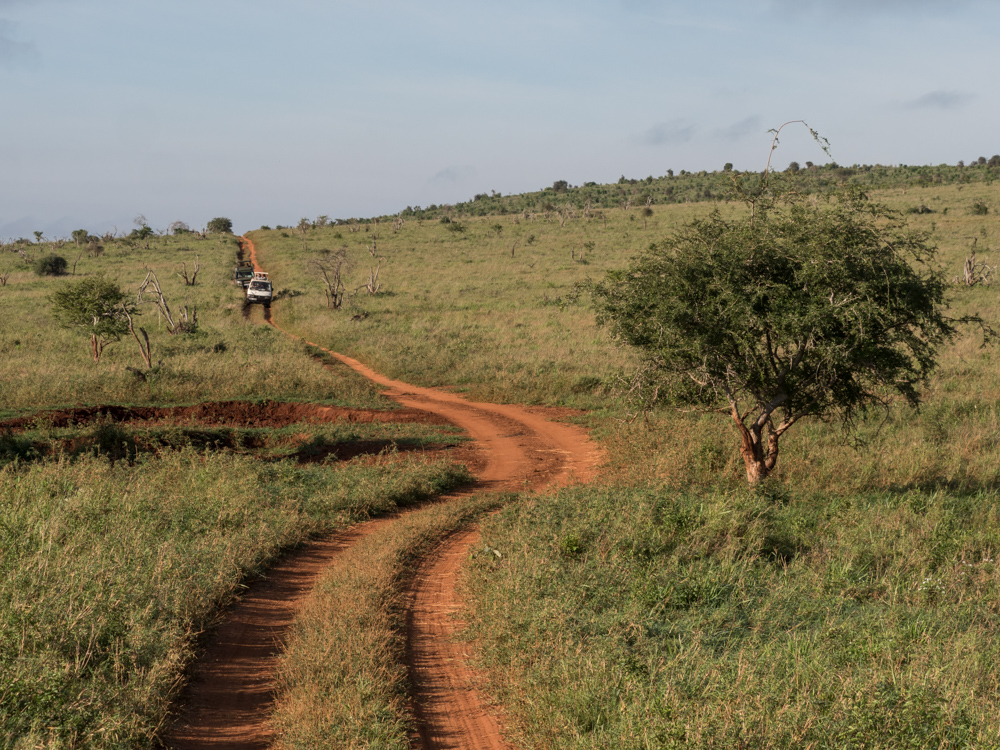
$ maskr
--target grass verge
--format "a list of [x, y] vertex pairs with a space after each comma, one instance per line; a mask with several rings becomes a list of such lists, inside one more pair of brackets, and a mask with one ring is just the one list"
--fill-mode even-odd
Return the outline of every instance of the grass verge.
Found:
[[407, 675], [404, 660], [405, 638], [405, 589], [418, 561], [437, 541], [503, 502], [503, 497], [479, 495], [418, 510], [369, 536], [347, 551], [343, 561], [322, 578], [297, 620], [284, 659], [280, 679], [282, 695], [277, 705], [278, 750], [340, 748], [378, 748], [382, 750], [409, 748], [414, 724], [407, 702]]

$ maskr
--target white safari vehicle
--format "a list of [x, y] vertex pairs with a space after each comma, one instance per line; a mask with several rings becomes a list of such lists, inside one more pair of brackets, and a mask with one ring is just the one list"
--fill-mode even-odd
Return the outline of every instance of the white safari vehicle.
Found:
[[248, 303], [260, 303], [269, 306], [273, 295], [271, 282], [266, 272], [255, 271], [251, 280], [246, 289], [246, 299]]

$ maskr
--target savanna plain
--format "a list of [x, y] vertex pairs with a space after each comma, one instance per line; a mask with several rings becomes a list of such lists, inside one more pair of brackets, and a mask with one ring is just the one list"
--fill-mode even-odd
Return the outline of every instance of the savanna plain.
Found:
[[[626, 396], [638, 359], [597, 326], [587, 287], [692, 219], [744, 210], [728, 196], [729, 174], [716, 172], [552, 188], [518, 196], [481, 195], [462, 205], [415, 208], [377, 219], [310, 220], [247, 233], [276, 290], [270, 308], [246, 307], [231, 274], [241, 246], [231, 233], [174, 232], [7, 243], [0, 254], [0, 746], [13, 749], [156, 747], [204, 633], [256, 575], [304, 540], [407, 507], [420, 507], [321, 583], [287, 646], [274, 718], [280, 747], [408, 747], [413, 723], [401, 657], [406, 583], [416, 560], [442, 536], [477, 518], [483, 535], [464, 567], [464, 637], [472, 641], [485, 692], [503, 708], [509, 742], [530, 748], [1000, 748], [1000, 505], [1000, 355], [971, 327], [946, 344], [917, 411], [897, 403], [849, 436], [829, 422], [803, 421], [787, 432], [776, 471], [761, 487], [748, 487], [733, 423], [724, 415], [663, 406], [646, 413]], [[589, 429], [608, 457], [598, 481], [539, 494], [475, 495], [437, 505], [425, 502], [471, 482], [460, 431], [412, 415], [324, 353], [265, 324], [265, 312], [288, 332], [405, 382], [457, 390], [475, 400], [555, 406]], [[966, 167], [804, 168], [787, 176], [818, 201], [838, 182], [859, 184], [938, 246], [935, 264], [950, 282], [973, 252], [988, 265], [1000, 242], [1000, 168], [979, 164]], [[113, 282], [133, 301], [152, 272], [163, 296], [147, 285], [133, 315], [136, 336], [126, 332], [96, 358], [86, 327], [60, 327], [53, 313], [57, 291], [90, 278]], [[951, 316], [976, 315], [1000, 329], [997, 283], [949, 284]], [[52, 254], [68, 261], [50, 276]]]

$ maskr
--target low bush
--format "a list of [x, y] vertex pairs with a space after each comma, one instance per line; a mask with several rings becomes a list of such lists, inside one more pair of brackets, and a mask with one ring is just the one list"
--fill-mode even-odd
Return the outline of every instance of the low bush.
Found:
[[53, 254], [40, 257], [36, 260], [33, 267], [35, 273], [40, 276], [60, 276], [65, 274], [68, 267], [67, 261], [64, 257]]

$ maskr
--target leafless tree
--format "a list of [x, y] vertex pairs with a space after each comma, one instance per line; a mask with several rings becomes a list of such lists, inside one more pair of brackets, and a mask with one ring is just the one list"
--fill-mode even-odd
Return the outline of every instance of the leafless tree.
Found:
[[961, 277], [955, 277], [954, 282], [970, 287], [978, 285], [986, 285], [991, 283], [993, 274], [997, 267], [988, 265], [988, 259], [985, 261], [976, 261], [975, 241], [970, 255], [965, 261], [963, 268], [963, 273]]
[[151, 360], [151, 348], [147, 332], [140, 326], [138, 330], [143, 335], [141, 340], [135, 329], [133, 318], [126, 306], [122, 303], [121, 308], [122, 312], [127, 320], [128, 325], [128, 329], [138, 344], [142, 356], [148, 369], [152, 369]]
[[[137, 299], [138, 302], [151, 301], [156, 307], [167, 323], [168, 330], [171, 334], [175, 333], [177, 326], [174, 321], [169, 306], [156, 277], [154, 273], [147, 269], [147, 274], [143, 282], [139, 288]], [[144, 294], [152, 299], [144, 299]]]
[[341, 280], [348, 267], [348, 262], [346, 250], [342, 248], [334, 252], [331, 252], [309, 261], [309, 268], [324, 280], [327, 309], [341, 309], [347, 289]]
[[9, 277], [10, 273], [11, 272], [7, 271], [0, 274], [0, 287], [5, 286]]
[[381, 289], [381, 284], [378, 280], [380, 269], [384, 258], [379, 258], [378, 263], [376, 267], [370, 267], [370, 272], [368, 280], [365, 284], [356, 288], [355, 291], [359, 289], [364, 288], [368, 291], [369, 295], [375, 295]]
[[182, 263], [182, 270], [176, 274], [183, 279], [185, 285], [194, 286], [196, 282], [196, 278], [200, 268], [200, 257], [196, 255], [193, 271], [189, 279], [186, 267], [186, 263]]

